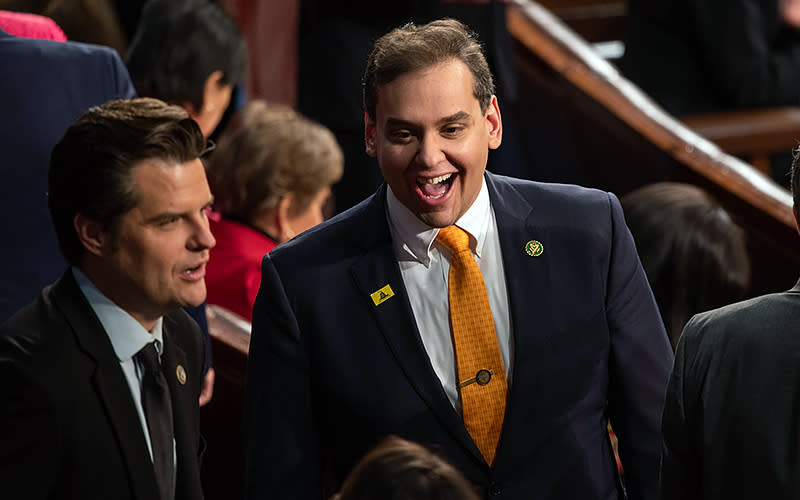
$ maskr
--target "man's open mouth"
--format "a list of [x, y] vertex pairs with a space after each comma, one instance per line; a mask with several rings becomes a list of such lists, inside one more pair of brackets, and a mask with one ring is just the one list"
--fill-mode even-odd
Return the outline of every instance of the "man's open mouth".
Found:
[[426, 198], [434, 200], [443, 197], [448, 191], [453, 182], [456, 177], [456, 173], [450, 173], [431, 178], [418, 177], [417, 184], [421, 192]]

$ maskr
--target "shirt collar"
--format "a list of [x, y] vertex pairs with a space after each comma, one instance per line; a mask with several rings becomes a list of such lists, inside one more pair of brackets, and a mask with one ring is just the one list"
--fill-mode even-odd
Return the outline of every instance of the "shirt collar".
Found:
[[128, 361], [134, 356], [148, 343], [154, 341], [159, 355], [163, 354], [163, 317], [158, 319], [152, 331], [148, 332], [138, 321], [108, 298], [94, 285], [84, 273], [74, 266], [72, 272], [79, 287], [100, 321], [108, 336], [116, 355], [120, 362]]
[[[414, 215], [394, 194], [391, 187], [387, 187], [387, 216], [392, 231], [395, 250], [399, 260], [414, 260], [428, 267], [430, 260], [430, 249], [438, 233], [439, 229], [427, 225]], [[484, 178], [476, 200], [455, 224], [470, 235], [470, 245], [476, 255], [480, 257], [486, 238], [491, 218], [491, 206], [488, 189]]]

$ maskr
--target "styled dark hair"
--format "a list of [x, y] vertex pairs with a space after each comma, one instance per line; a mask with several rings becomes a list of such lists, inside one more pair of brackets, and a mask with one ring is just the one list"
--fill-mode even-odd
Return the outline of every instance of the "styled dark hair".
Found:
[[72, 125], [52, 151], [48, 182], [48, 207], [60, 248], [66, 260], [73, 265], [79, 265], [84, 249], [73, 226], [73, 218], [79, 213], [99, 223], [113, 235], [117, 232], [122, 216], [136, 206], [139, 197], [132, 179], [132, 169], [145, 160], [156, 160], [172, 165], [184, 164], [202, 156], [206, 149], [206, 142], [199, 127], [182, 108], [149, 97], [130, 100], [114, 100], [90, 109]]
[[366, 455], [356, 466], [345, 481], [337, 500], [480, 500], [474, 488], [462, 474], [446, 461], [419, 445], [392, 435]]
[[322, 125], [304, 117], [290, 108], [268, 104], [262, 100], [253, 100], [237, 113], [220, 138], [218, 146], [208, 165], [209, 182], [215, 197], [215, 207], [222, 215], [249, 223], [265, 210], [276, 207], [284, 195], [293, 194], [292, 215], [303, 213], [320, 190], [338, 181], [343, 173], [344, 157], [333, 133]]
[[621, 198], [627, 224], [635, 240], [638, 252], [652, 289], [674, 349], [685, 324], [693, 314], [719, 307], [742, 299], [750, 283], [750, 268], [744, 233], [717, 201], [702, 189], [686, 184], [663, 182], [642, 187]]
[[452, 19], [442, 19], [420, 26], [410, 23], [395, 29], [384, 35], [376, 41], [368, 58], [363, 84], [364, 109], [374, 120], [378, 96], [378, 87], [391, 82], [402, 75], [414, 72], [437, 64], [455, 59], [463, 62], [469, 69], [473, 77], [473, 93], [480, 104], [481, 111], [485, 114], [495, 90], [492, 75], [476, 34], [459, 21]]
[[173, 104], [191, 103], [197, 110], [202, 107], [205, 80], [215, 71], [223, 71], [223, 83], [235, 85], [241, 80], [244, 73], [247, 59], [246, 44], [233, 20], [218, 6], [208, 0], [150, 0], [145, 4], [136, 33], [127, 54], [126, 64], [132, 80], [139, 95], [157, 98]]

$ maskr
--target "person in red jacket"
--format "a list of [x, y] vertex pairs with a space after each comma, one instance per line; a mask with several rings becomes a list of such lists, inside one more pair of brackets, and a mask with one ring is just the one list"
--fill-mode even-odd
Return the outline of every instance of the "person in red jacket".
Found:
[[209, 304], [217, 304], [249, 320], [260, 283], [262, 257], [277, 245], [323, 221], [323, 208], [330, 195], [332, 185], [342, 177], [343, 155], [332, 133], [326, 128], [285, 107], [271, 105], [256, 99], [242, 109], [222, 136], [207, 168], [214, 195], [216, 216], [211, 221], [211, 229], [219, 243], [210, 256], [207, 276]]

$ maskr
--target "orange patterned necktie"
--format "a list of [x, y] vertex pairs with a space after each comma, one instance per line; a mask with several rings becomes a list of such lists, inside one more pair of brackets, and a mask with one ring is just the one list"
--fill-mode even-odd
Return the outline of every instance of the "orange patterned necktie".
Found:
[[461, 399], [464, 425], [488, 464], [493, 464], [504, 418], [507, 389], [507, 381], [498, 343], [491, 309], [482, 274], [469, 248], [469, 235], [456, 226], [449, 226], [439, 230], [436, 240], [451, 252], [449, 276], [449, 299], [451, 323], [456, 355], [458, 383]]

